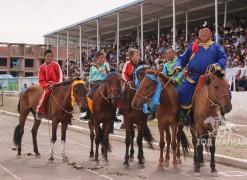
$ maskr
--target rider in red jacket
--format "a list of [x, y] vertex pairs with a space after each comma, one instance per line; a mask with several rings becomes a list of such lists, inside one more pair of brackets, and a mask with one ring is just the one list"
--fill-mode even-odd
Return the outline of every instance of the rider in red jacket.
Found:
[[36, 118], [37, 120], [41, 120], [42, 118], [41, 114], [45, 113], [45, 108], [44, 106], [46, 101], [50, 94], [50, 87], [51, 89], [54, 85], [63, 81], [63, 77], [61, 69], [58, 63], [54, 62], [53, 59], [53, 54], [51, 50], [46, 50], [44, 54], [45, 62], [45, 63], [40, 66], [38, 73], [38, 77], [40, 85], [43, 87], [43, 92], [39, 99], [39, 102], [36, 111]]

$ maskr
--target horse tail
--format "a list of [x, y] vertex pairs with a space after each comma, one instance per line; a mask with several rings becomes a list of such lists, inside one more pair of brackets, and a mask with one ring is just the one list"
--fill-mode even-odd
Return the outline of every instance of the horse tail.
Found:
[[154, 139], [148, 126], [147, 124], [144, 129], [144, 140], [148, 143], [149, 147], [149, 148], [154, 149], [153, 144], [154, 141], [155, 143], [155, 139]]
[[17, 110], [20, 114], [20, 102], [22, 93], [20, 93], [19, 99], [17, 107]]
[[181, 134], [180, 141], [181, 143], [184, 156], [185, 158], [186, 154], [190, 156], [191, 152], [190, 154], [190, 144], [188, 139], [183, 130], [182, 128], [181, 130]]
[[[104, 138], [104, 133], [102, 128], [100, 126], [99, 131], [99, 136], [101, 144], [103, 144]], [[107, 151], [110, 152], [112, 152], [112, 146], [108, 140], [108, 142]]]
[[14, 143], [16, 147], [20, 145], [22, 136], [20, 131], [21, 129], [21, 125], [19, 124], [15, 127], [13, 139], [13, 143]]

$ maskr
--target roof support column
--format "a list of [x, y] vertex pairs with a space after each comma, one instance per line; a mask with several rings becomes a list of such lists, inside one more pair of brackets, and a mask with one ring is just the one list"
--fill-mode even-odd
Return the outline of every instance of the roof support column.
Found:
[[139, 26], [137, 26], [137, 38], [136, 41], [139, 48], [140, 46], [140, 37]]
[[117, 48], [117, 68], [119, 65], [119, 22], [120, 24], [119, 19], [119, 13], [117, 13], [117, 34], [116, 32], [117, 36], [117, 44], [116, 42]]
[[143, 59], [144, 55], [144, 51], [143, 42], [144, 38], [143, 33], [143, 4], [141, 4], [141, 45], [140, 43], [141, 51], [141, 61], [145, 60]]
[[45, 48], [49, 49], [49, 37], [46, 37], [46, 43], [47, 47]]
[[59, 36], [57, 32], [57, 43], [56, 54], [57, 64], [58, 62], [58, 58], [59, 60], [58, 56], [59, 52], [59, 47], [58, 49], [59, 45]]
[[224, 19], [224, 27], [226, 27], [227, 19], [227, 9], [228, 1], [225, 1], [225, 6]]
[[218, 43], [218, 0], [215, 0], [215, 42]]
[[67, 29], [67, 78], [69, 74], [69, 32]]
[[96, 23], [97, 21], [97, 51], [101, 50], [100, 49], [100, 48], [99, 42], [100, 44], [99, 40], [100, 41], [99, 37], [100, 39], [99, 34], [99, 20], [97, 19]]
[[79, 29], [79, 54], [80, 68], [80, 76], [82, 79], [82, 27], [80, 24]]
[[185, 38], [187, 43], [188, 41], [188, 12], [186, 10], [186, 29], [185, 27], [186, 33], [186, 37]]
[[175, 4], [175, 0], [173, 0], [173, 50], [176, 51], [175, 47], [176, 49], [176, 19]]
[[87, 39], [87, 61], [89, 58], [89, 39]]
[[160, 43], [159, 44], [160, 40], [160, 18], [158, 18], [158, 26], [157, 39], [157, 47], [159, 47]]

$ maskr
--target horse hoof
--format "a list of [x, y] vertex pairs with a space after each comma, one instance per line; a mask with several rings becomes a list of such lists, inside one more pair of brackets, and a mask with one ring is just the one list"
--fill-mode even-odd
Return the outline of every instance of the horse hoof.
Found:
[[218, 177], [218, 172], [217, 171], [215, 172], [211, 172], [211, 176], [214, 177]]
[[63, 162], [68, 162], [69, 160], [67, 156], [64, 156], [63, 158]]
[[53, 156], [49, 158], [48, 161], [54, 161], [54, 160]]
[[141, 169], [145, 168], [144, 164], [138, 164], [139, 169]]
[[82, 166], [78, 165], [74, 165], [73, 168], [78, 169], [76, 170], [82, 169]]
[[21, 158], [21, 155], [17, 155], [16, 158], [19, 159]]
[[134, 161], [134, 157], [129, 157], [129, 162], [133, 162]]
[[174, 173], [178, 173], [181, 172], [181, 169], [180, 169], [176, 167], [172, 169], [173, 174]]
[[206, 167], [206, 166], [205, 162], [201, 163], [200, 162], [200, 167]]
[[143, 156], [142, 160], [145, 165], [145, 158]]
[[35, 157], [36, 158], [41, 158], [41, 155], [40, 154], [36, 154]]
[[178, 164], [182, 164], [182, 160], [180, 159], [178, 159], [177, 162]]
[[169, 167], [169, 162], [164, 162], [164, 167], [167, 167], [165, 168]]
[[109, 165], [109, 161], [103, 161], [103, 166], [108, 166]]
[[201, 176], [200, 172], [194, 172], [193, 175], [195, 177], [200, 177]]
[[94, 166], [99, 166], [99, 161], [95, 161], [94, 164]]
[[89, 157], [89, 161], [94, 161], [94, 157]]
[[126, 164], [124, 163], [125, 168], [128, 169], [129, 169], [129, 164]]
[[158, 165], [157, 167], [157, 171], [164, 171], [164, 169], [162, 165]]

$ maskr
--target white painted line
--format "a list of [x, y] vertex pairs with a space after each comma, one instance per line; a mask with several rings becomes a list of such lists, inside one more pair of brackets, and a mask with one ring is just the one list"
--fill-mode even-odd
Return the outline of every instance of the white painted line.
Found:
[[85, 169], [85, 170], [95, 174], [99, 175], [99, 173], [94, 171], [90, 169]]
[[99, 175], [105, 178], [111, 180], [115, 180], [109, 177], [104, 175]]
[[20, 180], [22, 180], [14, 174], [9, 170], [0, 164], [0, 167], [14, 177], [15, 179]]
[[1, 131], [0, 132], [1, 134], [8, 137], [9, 136]]
[[247, 176], [247, 172], [239, 171], [229, 171], [225, 172], [219, 172], [219, 174], [229, 177], [238, 177]]

